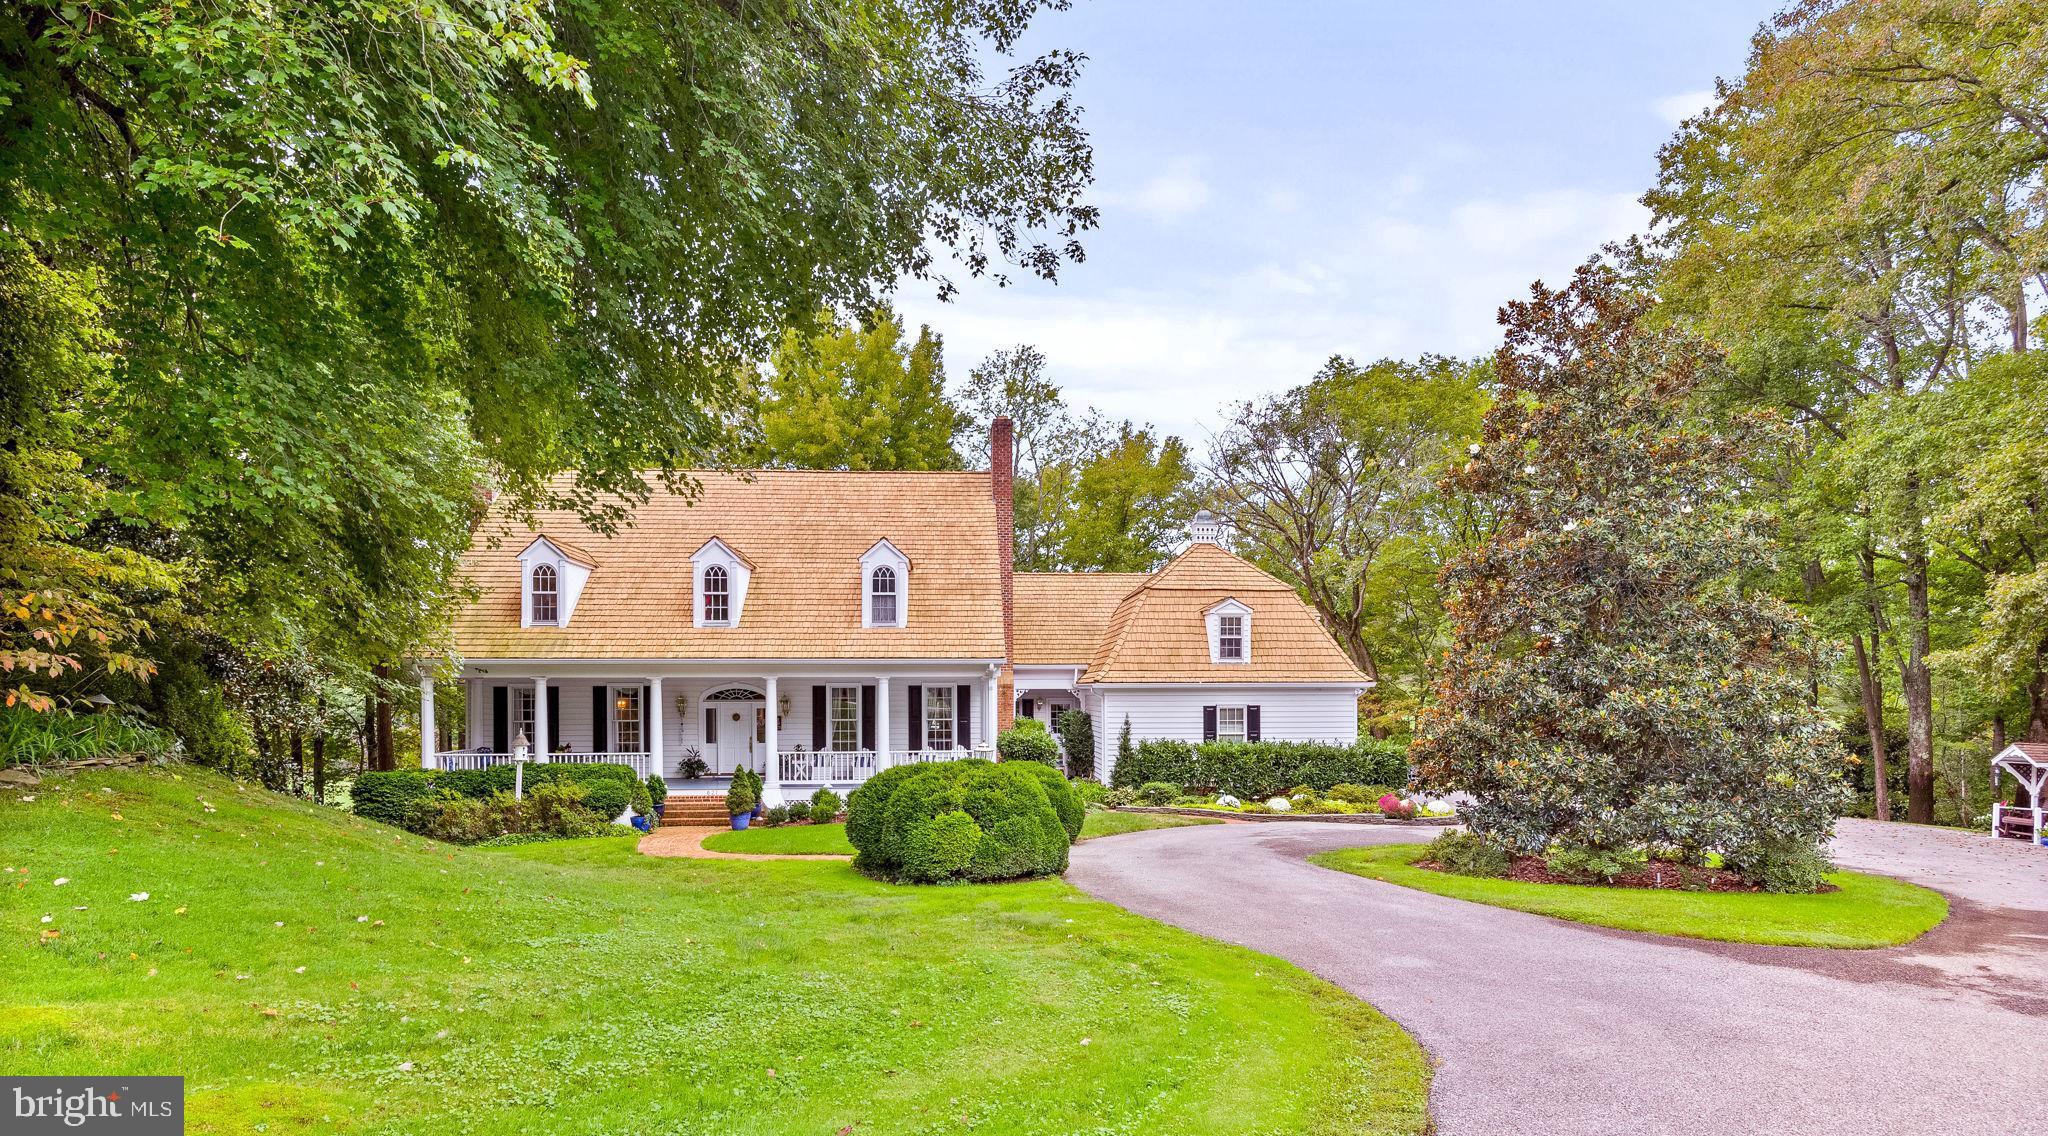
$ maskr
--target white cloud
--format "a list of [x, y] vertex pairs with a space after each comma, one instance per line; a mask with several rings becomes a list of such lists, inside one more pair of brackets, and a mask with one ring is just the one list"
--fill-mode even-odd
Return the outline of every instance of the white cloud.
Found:
[[[1365, 359], [1433, 353], [1474, 356], [1498, 346], [1497, 310], [1540, 277], [1556, 285], [1603, 243], [1642, 230], [1648, 215], [1630, 194], [1578, 189], [1535, 189], [1524, 193], [1447, 200], [1424, 193], [1408, 199], [1363, 192], [1353, 210], [1304, 211], [1300, 216], [1248, 216], [1243, 228], [1165, 247], [1092, 246], [1090, 262], [1068, 269], [1057, 287], [1023, 279], [1007, 290], [967, 282], [955, 303], [939, 304], [924, 285], [908, 283], [897, 300], [911, 323], [928, 322], [945, 338], [947, 368], [956, 382], [993, 350], [1023, 342], [1039, 347], [1072, 402], [1118, 417], [1152, 422], [1201, 446], [1223, 419], [1227, 405], [1299, 385], [1334, 352]], [[1107, 277], [1127, 282], [1113, 289], [1097, 282]]]
[[1710, 88], [1679, 93], [1654, 100], [1650, 108], [1654, 114], [1674, 127], [1678, 126], [1686, 119], [1694, 116], [1712, 107], [1717, 101], [1716, 92]]
[[1177, 159], [1139, 184], [1135, 189], [1125, 193], [1105, 192], [1096, 195], [1106, 209], [1113, 211], [1120, 206], [1130, 208], [1156, 223], [1172, 224], [1199, 210], [1208, 203], [1212, 196], [1210, 187], [1191, 159]]

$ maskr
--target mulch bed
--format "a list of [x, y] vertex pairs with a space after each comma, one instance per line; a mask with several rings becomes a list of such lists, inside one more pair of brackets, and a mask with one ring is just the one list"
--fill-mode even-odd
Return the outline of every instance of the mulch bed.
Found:
[[[1618, 876], [1606, 884], [1594, 884], [1586, 880], [1560, 875], [1549, 870], [1544, 858], [1536, 856], [1515, 857], [1503, 878], [1532, 883], [1668, 890], [1685, 890], [1715, 892], [1759, 892], [1761, 888], [1724, 869], [1686, 866], [1652, 859], [1640, 870]], [[1415, 867], [1441, 871], [1443, 867], [1435, 861], [1420, 860], [1414, 863]], [[1834, 884], [1822, 884], [1820, 894], [1839, 890]]]

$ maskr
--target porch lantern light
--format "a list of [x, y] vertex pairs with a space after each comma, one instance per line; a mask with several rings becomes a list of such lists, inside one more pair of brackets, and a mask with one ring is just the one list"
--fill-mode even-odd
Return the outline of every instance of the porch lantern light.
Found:
[[530, 741], [522, 728], [514, 739], [512, 756], [515, 769], [515, 799], [523, 799], [523, 765], [530, 760]]

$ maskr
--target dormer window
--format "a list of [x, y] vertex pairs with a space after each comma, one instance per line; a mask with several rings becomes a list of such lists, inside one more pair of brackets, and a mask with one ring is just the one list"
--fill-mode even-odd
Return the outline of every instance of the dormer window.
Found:
[[876, 626], [896, 626], [898, 622], [898, 608], [897, 577], [894, 569], [886, 565], [874, 568], [870, 578], [870, 622]]
[[702, 595], [704, 624], [725, 626], [730, 623], [730, 595], [729, 576], [725, 567], [713, 564], [704, 570]]
[[1211, 661], [1216, 664], [1244, 664], [1250, 662], [1252, 611], [1248, 606], [1234, 599], [1226, 599], [1207, 609], [1204, 613]]
[[1226, 662], [1243, 662], [1245, 655], [1244, 628], [1244, 616], [1236, 614], [1220, 614], [1218, 620], [1217, 655], [1219, 660]]
[[543, 564], [532, 568], [530, 585], [531, 623], [537, 625], [554, 625], [558, 623], [558, 572], [552, 565]]
[[875, 543], [861, 558], [862, 626], [867, 628], [906, 627], [911, 564], [906, 555], [888, 540], [884, 539]]
[[741, 624], [753, 565], [721, 539], [713, 537], [693, 554], [693, 594], [690, 598], [693, 625], [700, 628], [734, 627]]

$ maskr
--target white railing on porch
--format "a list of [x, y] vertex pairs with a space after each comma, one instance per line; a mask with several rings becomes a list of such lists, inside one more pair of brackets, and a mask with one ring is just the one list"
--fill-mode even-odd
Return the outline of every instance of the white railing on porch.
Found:
[[[566, 752], [546, 755], [534, 755], [533, 762], [590, 764], [607, 763], [626, 764], [642, 777], [650, 775], [652, 754], [645, 752], [580, 753]], [[508, 754], [467, 751], [437, 752], [436, 759], [439, 768], [451, 770], [479, 769], [512, 763], [512, 756]]]
[[[824, 751], [790, 750], [778, 754], [780, 781], [786, 784], [856, 783], [864, 781], [885, 766], [882, 754], [874, 750]], [[970, 757], [993, 759], [993, 748], [981, 747], [974, 749], [892, 751], [886, 754], [886, 765], [955, 760]]]

